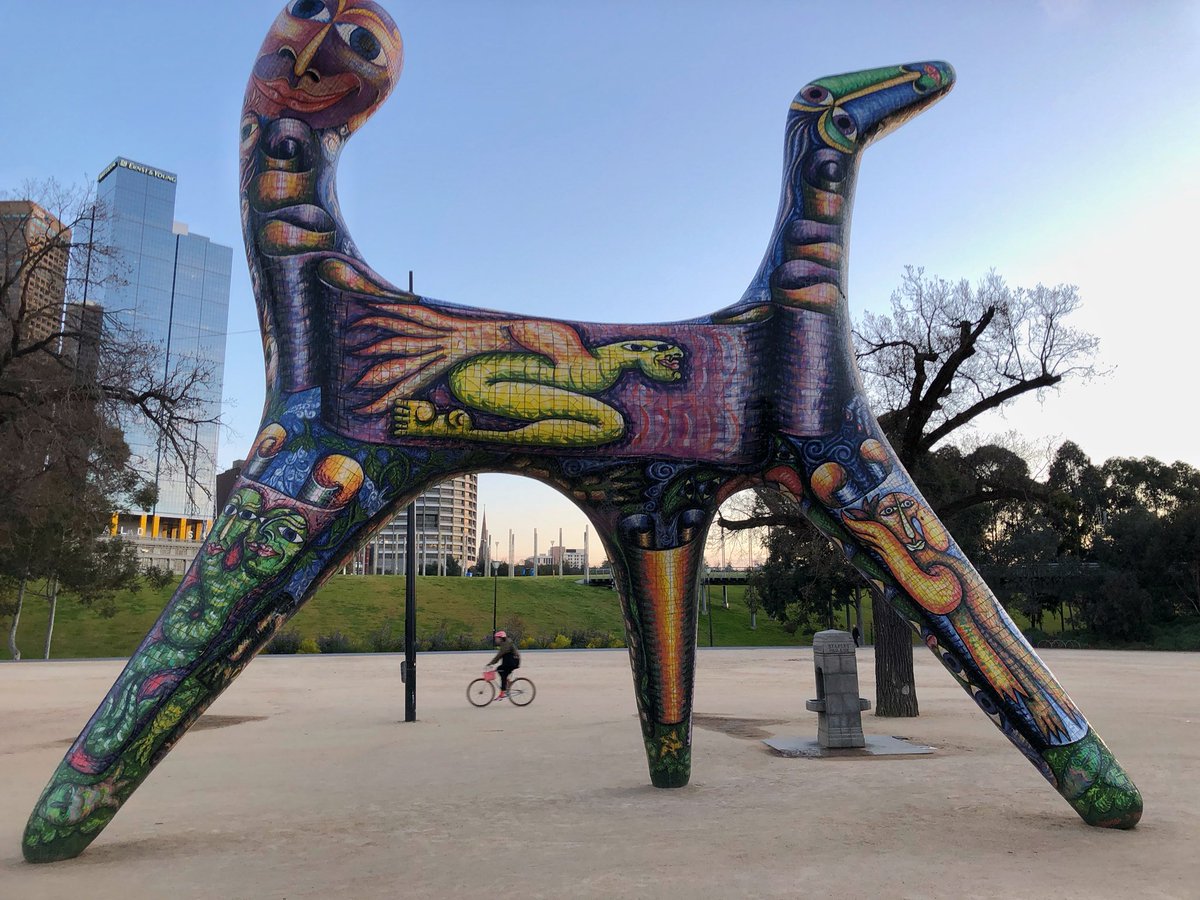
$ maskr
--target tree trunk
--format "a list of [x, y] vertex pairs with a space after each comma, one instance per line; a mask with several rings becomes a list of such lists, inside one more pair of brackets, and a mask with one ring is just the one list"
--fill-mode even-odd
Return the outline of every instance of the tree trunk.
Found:
[[756, 612], [751, 612], [750, 626], [751, 630], [756, 630], [757, 627], [756, 622]]
[[914, 677], [911, 626], [880, 595], [874, 595], [874, 622], [876, 693], [876, 717], [915, 717], [919, 715]]
[[47, 599], [49, 604], [47, 625], [45, 637], [43, 659], [50, 660], [50, 654], [55, 618], [58, 588], [58, 582], [57, 577], [52, 579], [50, 588], [47, 594]]
[[8, 643], [11, 659], [17, 662], [22, 658], [16, 640], [20, 616], [23, 604], [23, 599], [26, 587], [26, 580], [22, 579], [19, 586], [16, 608], [13, 614], [8, 637]]

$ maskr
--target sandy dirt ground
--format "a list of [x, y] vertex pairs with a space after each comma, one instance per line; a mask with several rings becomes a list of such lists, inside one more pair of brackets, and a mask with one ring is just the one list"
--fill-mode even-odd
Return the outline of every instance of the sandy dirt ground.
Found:
[[[764, 748], [763, 736], [815, 736], [816, 716], [803, 708], [814, 691], [810, 649], [700, 650], [692, 783], [668, 792], [650, 787], [624, 651], [527, 652], [524, 670], [539, 685], [536, 701], [524, 710], [500, 702], [479, 710], [466, 704], [465, 687], [487, 658], [482, 654], [426, 654], [419, 659], [419, 722], [404, 725], [398, 656], [264, 657], [254, 662], [160, 766], [89, 849], [76, 860], [34, 867], [20, 860], [24, 820], [50, 773], [121, 667], [119, 661], [0, 663], [0, 898], [52, 898], [567, 897], [644, 898], [829, 897], [1200, 897], [1200, 655], [1047, 651], [1045, 658], [1139, 785], [1146, 803], [1142, 824], [1130, 833], [1087, 828], [927, 653], [918, 652], [919, 719], [863, 719], [867, 733], [900, 735], [939, 748], [930, 756], [853, 759], [784, 759]], [[874, 698], [870, 649], [859, 652], [864, 697]]]

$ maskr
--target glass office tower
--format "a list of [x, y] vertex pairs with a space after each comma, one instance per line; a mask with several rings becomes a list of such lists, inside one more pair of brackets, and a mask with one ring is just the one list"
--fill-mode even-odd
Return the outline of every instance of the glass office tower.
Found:
[[[232, 260], [232, 249], [193, 233], [175, 218], [176, 175], [118, 157], [99, 176], [97, 194], [106, 218], [97, 224], [96, 241], [116, 249], [121, 286], [105, 288], [102, 296], [92, 296], [110, 315], [159, 348], [163, 372], [200, 363], [208, 367], [214, 375], [203, 396], [204, 418], [217, 416], [221, 404]], [[211, 517], [211, 499], [201, 490], [189, 487], [183, 473], [160, 446], [156, 435], [146, 428], [134, 427], [125, 432], [127, 441], [147, 480], [158, 485], [158, 503], [153, 510], [131, 510], [114, 523], [114, 530], [145, 540], [200, 541]], [[193, 434], [200, 451], [189, 462], [200, 484], [213, 492], [219, 433], [217, 425], [204, 425]]]

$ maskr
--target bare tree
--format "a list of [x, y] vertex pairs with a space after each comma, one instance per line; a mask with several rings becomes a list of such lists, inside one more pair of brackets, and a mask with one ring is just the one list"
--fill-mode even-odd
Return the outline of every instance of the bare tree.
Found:
[[1020, 396], [1055, 387], [1066, 378], [1088, 379], [1096, 375], [1097, 337], [1068, 325], [1066, 320], [1082, 304], [1075, 286], [1012, 288], [993, 270], [973, 288], [965, 279], [952, 283], [937, 277], [926, 277], [922, 268], [906, 267], [900, 287], [891, 295], [891, 316], [867, 313], [854, 332], [856, 355], [867, 392], [875, 408], [886, 411], [878, 419], [906, 467], [915, 464], [950, 435]]

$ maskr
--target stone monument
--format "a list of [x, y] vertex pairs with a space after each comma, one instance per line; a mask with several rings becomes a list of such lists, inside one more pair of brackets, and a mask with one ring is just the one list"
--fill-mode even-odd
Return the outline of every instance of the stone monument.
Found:
[[807, 701], [805, 708], [818, 713], [818, 741], [821, 749], [861, 748], [866, 746], [862, 725], [861, 712], [870, 708], [870, 701], [859, 697], [856, 646], [850, 633], [837, 630], [825, 630], [814, 635], [813, 648], [817, 693], [817, 699]]

